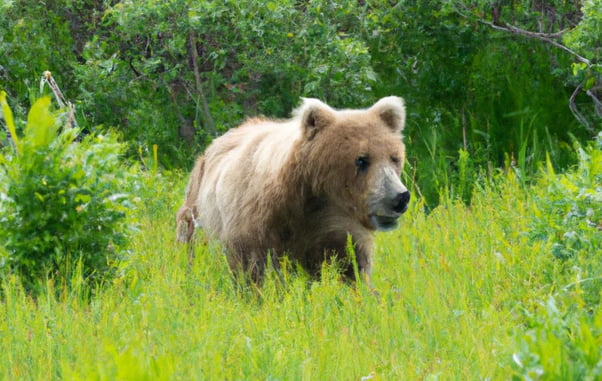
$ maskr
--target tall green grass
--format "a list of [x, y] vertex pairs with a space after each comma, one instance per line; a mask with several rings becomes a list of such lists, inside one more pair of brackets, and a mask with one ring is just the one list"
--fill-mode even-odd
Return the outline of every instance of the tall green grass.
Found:
[[[174, 217], [184, 186], [182, 179], [154, 177], [147, 180], [146, 207], [130, 217], [138, 221], [140, 232], [129, 247], [131, 258], [120, 266], [120, 276], [88, 293], [76, 288], [58, 295], [51, 290], [35, 299], [22, 290], [17, 279], [9, 277], [2, 281], [0, 316], [0, 379], [130, 380], [183, 380], [198, 379], [235, 380], [368, 380], [473, 380], [546, 379], [546, 375], [555, 375], [546, 364], [546, 352], [566, 366], [571, 353], [554, 348], [554, 332], [580, 334], [584, 340], [572, 342], [591, 363], [602, 338], [602, 322], [596, 305], [586, 302], [577, 286], [566, 286], [585, 277], [600, 276], [600, 266], [577, 272], [580, 256], [562, 262], [552, 255], [553, 241], [531, 238], [532, 216], [538, 208], [535, 199], [511, 173], [474, 190], [471, 206], [448, 198], [428, 214], [420, 200], [413, 203], [397, 231], [377, 235], [372, 284], [378, 297], [365, 284], [351, 285], [340, 282], [335, 270], [326, 266], [322, 281], [312, 282], [285, 267], [281, 274], [269, 273], [261, 289], [238, 283], [231, 275], [219, 244], [198, 240], [192, 261], [186, 248], [174, 243]], [[549, 300], [557, 300], [557, 315], [546, 313]], [[569, 310], [582, 311], [573, 319], [563, 320]], [[594, 364], [587, 373], [595, 380]], [[559, 337], [561, 343], [572, 338]]]

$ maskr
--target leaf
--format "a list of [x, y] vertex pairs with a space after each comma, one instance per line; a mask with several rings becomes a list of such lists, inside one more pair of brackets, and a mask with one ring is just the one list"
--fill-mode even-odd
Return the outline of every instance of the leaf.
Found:
[[593, 76], [586, 81], [584, 88], [584, 90], [589, 90], [593, 88], [596, 83], [596, 78]]
[[89, 195], [80, 193], [75, 196], [74, 201], [77, 203], [89, 203], [92, 197]]
[[12, 138], [17, 148], [17, 153], [19, 150], [19, 139], [16, 133], [12, 111], [6, 101], [6, 92], [1, 90], [0, 95], [0, 106], [2, 107], [2, 111], [6, 123]]
[[570, 66], [572, 66], [572, 72], [574, 76], [576, 76], [582, 71], [586, 69], [587, 65], [584, 63], [574, 63]]
[[36, 101], [32, 106], [28, 115], [25, 133], [28, 140], [32, 143], [34, 147], [43, 147], [48, 146], [55, 136], [55, 119], [49, 109], [51, 100], [49, 96], [44, 96]]

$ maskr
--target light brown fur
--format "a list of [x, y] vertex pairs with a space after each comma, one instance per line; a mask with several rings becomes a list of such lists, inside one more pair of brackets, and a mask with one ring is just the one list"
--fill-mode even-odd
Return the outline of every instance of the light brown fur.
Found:
[[[405, 109], [400, 98], [388, 97], [366, 110], [335, 110], [317, 100], [307, 98], [289, 121], [276, 121], [255, 118], [215, 140], [197, 162], [191, 174], [185, 201], [177, 215], [177, 239], [183, 242], [190, 241], [195, 227], [200, 226], [204, 231], [224, 244], [229, 263], [233, 269], [251, 272], [255, 279], [259, 278], [266, 264], [267, 253], [277, 257], [285, 254], [298, 262], [312, 274], [317, 274], [323, 261], [333, 256], [345, 260], [347, 237], [351, 236], [360, 272], [369, 276], [371, 271], [372, 232], [377, 229], [389, 229], [406, 207], [398, 202], [400, 195], [408, 192], [398, 179], [406, 156], [401, 134], [405, 121]], [[353, 269], [350, 264], [345, 269], [345, 276], [353, 277]], [[369, 162], [365, 169], [361, 158]]]

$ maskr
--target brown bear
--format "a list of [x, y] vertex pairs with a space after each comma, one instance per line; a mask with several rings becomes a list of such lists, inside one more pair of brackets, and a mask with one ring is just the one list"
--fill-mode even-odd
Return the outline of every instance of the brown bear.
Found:
[[401, 133], [404, 127], [406, 114], [403, 98], [387, 96], [365, 110], [336, 110], [316, 99], [305, 99], [290, 120], [282, 121], [254, 118], [214, 140], [197, 162], [191, 174], [184, 203], [177, 213], [177, 240], [189, 242], [196, 226], [224, 245], [228, 262], [233, 270], [250, 272], [254, 279], [260, 278], [269, 256], [275, 258], [285, 255], [302, 265], [310, 274], [318, 275], [324, 260], [335, 258], [346, 264], [342, 273], [351, 279], [354, 275], [354, 268], [346, 250], [349, 235], [353, 245], [359, 272], [369, 279], [371, 269], [374, 231], [395, 229], [399, 216], [407, 210], [410, 194], [399, 178], [406, 155]]

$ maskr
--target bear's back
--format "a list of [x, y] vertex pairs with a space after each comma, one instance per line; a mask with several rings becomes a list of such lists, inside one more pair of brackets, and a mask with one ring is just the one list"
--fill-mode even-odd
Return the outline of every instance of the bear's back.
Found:
[[199, 216], [200, 225], [210, 233], [220, 239], [227, 240], [224, 234], [246, 234], [250, 227], [260, 224], [259, 220], [266, 217], [258, 210], [257, 203], [265, 199], [270, 193], [278, 191], [281, 186], [278, 182], [280, 172], [292, 153], [295, 145], [301, 136], [299, 122], [295, 119], [283, 122], [254, 118], [216, 139], [204, 153], [205, 169], [196, 205], [201, 206]]

